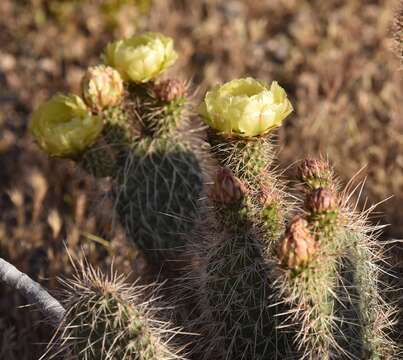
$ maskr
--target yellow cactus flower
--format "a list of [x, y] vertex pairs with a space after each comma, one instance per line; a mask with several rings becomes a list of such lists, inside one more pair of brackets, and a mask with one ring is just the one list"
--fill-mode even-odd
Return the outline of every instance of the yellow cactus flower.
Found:
[[88, 68], [82, 79], [81, 84], [83, 98], [86, 103], [91, 109], [92, 111], [97, 112], [101, 111], [105, 109], [119, 104], [123, 96], [124, 89], [123, 86], [123, 81], [118, 71], [108, 66], [100, 65]]
[[228, 136], [251, 137], [264, 134], [273, 128], [280, 126], [282, 122], [293, 110], [293, 108], [284, 89], [278, 85], [276, 81], [272, 82], [270, 88], [264, 83], [251, 78], [245, 78], [231, 81], [215, 88], [207, 93], [205, 97], [204, 102], [201, 106], [200, 112], [207, 124], [212, 128]]
[[173, 65], [177, 58], [177, 55], [173, 47], [173, 40], [159, 33], [153, 33], [149, 32], [141, 35], [134, 36], [125, 40], [120, 40], [109, 44], [106, 49], [104, 58], [107, 65], [111, 66], [118, 70], [123, 79], [127, 81], [131, 81], [141, 83], [147, 82], [156, 77], [172, 65]]
[[75, 157], [83, 152], [95, 142], [101, 132], [103, 127], [103, 123], [100, 117], [92, 115], [82, 100], [77, 96], [56, 95], [47, 102], [41, 105], [33, 114], [30, 121], [29, 129], [40, 148], [51, 156], [64, 157]]

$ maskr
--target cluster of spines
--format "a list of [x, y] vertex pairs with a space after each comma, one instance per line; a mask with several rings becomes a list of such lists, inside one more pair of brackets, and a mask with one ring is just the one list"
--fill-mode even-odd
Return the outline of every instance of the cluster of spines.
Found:
[[165, 360], [184, 359], [181, 354], [181, 350], [172, 342], [172, 338], [179, 330], [170, 328], [169, 323], [156, 319], [156, 312], [153, 304], [155, 300], [146, 297], [147, 289], [138, 285], [125, 283], [126, 278], [111, 271], [111, 275], [106, 275], [84, 262], [75, 263], [76, 273], [72, 279], [62, 281], [65, 287], [64, 306], [66, 310], [65, 316], [48, 347], [48, 351], [43, 358], [52, 359], [62, 355], [68, 359], [99, 360], [116, 359], [129, 360]]
[[198, 203], [203, 187], [203, 178], [200, 152], [196, 145], [198, 141], [193, 133], [188, 130], [189, 107], [186, 84], [177, 80], [170, 79], [162, 81], [140, 84], [130, 83], [125, 85], [125, 95], [120, 104], [102, 111], [101, 115], [105, 123], [102, 135], [94, 146], [85, 153], [82, 163], [94, 176], [111, 176], [114, 180], [116, 210], [120, 220], [126, 228], [128, 235], [145, 253], [152, 262], [159, 264], [165, 260], [175, 258], [180, 252], [184, 244], [183, 236], [191, 230], [198, 208]]
[[170, 80], [157, 84], [133, 85], [129, 87], [129, 95], [127, 105], [131, 107], [132, 116], [136, 117], [140, 135], [127, 156], [127, 160], [118, 180], [116, 208], [130, 236], [155, 263], [160, 264], [164, 260], [176, 258], [184, 246], [184, 237], [191, 229], [198, 210], [198, 203], [203, 187], [203, 178], [198, 150], [191, 141], [198, 142], [187, 130], [186, 89], [183, 84], [175, 80]]
[[213, 156], [221, 167], [226, 167], [232, 171], [235, 177], [239, 178], [245, 185], [246, 195], [251, 212], [251, 219], [260, 229], [264, 234], [267, 250], [271, 249], [284, 227], [284, 222], [288, 212], [292, 206], [287, 197], [285, 190], [285, 185], [282, 181], [273, 165], [273, 161], [275, 157], [275, 153], [272, 136], [270, 135], [246, 138], [233, 137], [229, 137], [209, 129], [208, 134], [208, 140], [211, 146], [211, 151]]
[[211, 234], [204, 229], [205, 240], [196, 245], [197, 258], [202, 258], [203, 269], [198, 269], [199, 275], [194, 275], [200, 289], [201, 319], [196, 320], [196, 327], [207, 322], [207, 345], [203, 342], [203, 347], [211, 349], [210, 353], [204, 352], [205, 358], [213, 355], [217, 348], [223, 349], [222, 358], [241, 359], [264, 359], [279, 355], [288, 345], [282, 334], [276, 339], [275, 332], [275, 322], [269, 302], [271, 287], [268, 280], [267, 258], [273, 251], [273, 247], [282, 231], [284, 225], [286, 201], [284, 194], [284, 186], [274, 171], [269, 171], [274, 156], [272, 141], [266, 137], [259, 137], [247, 139], [227, 137], [211, 130], [207, 133], [213, 156], [220, 166], [210, 196], [212, 213], [210, 215], [214, 224]]
[[357, 216], [348, 205], [348, 197], [344, 194], [338, 193], [338, 187], [331, 170], [326, 162], [317, 160], [308, 160], [301, 166], [301, 178], [305, 186], [305, 212], [291, 222], [279, 243], [278, 254], [280, 269], [276, 274], [274, 282], [277, 290], [276, 297], [289, 309], [282, 315], [283, 327], [296, 323], [300, 324], [295, 333], [295, 341], [302, 358], [313, 359], [321, 358], [326, 359], [379, 359], [388, 354], [393, 354], [395, 350], [384, 330], [390, 326], [390, 317], [391, 311], [379, 295], [377, 263], [382, 260], [381, 254], [372, 252], [379, 247], [363, 217]]
[[204, 230], [202, 243], [197, 244], [202, 266], [193, 273], [199, 304], [201, 308], [201, 317], [195, 320], [195, 329], [201, 330], [205, 339], [195, 346], [203, 359], [209, 359], [214, 357], [235, 359], [252, 358], [259, 359], [270, 351], [273, 345], [270, 341], [270, 327], [271, 321], [265, 306], [268, 296], [263, 249], [258, 239], [256, 228], [249, 218], [251, 209], [248, 204], [244, 185], [239, 179], [235, 178], [229, 169], [223, 168], [218, 171], [211, 194], [212, 206], [210, 215], [213, 223], [211, 232]]

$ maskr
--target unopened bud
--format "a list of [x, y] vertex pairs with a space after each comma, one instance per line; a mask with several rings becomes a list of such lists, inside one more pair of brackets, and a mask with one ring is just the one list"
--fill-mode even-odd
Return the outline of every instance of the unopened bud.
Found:
[[335, 210], [337, 206], [337, 199], [334, 193], [330, 190], [326, 188], [317, 188], [312, 191], [307, 195], [306, 202], [306, 208], [310, 211], [314, 213], [321, 213], [329, 211]]
[[155, 85], [154, 90], [155, 95], [159, 100], [167, 102], [180, 98], [184, 96], [186, 92], [186, 88], [184, 83], [178, 80], [174, 79], [169, 79], [160, 82]]
[[313, 159], [305, 159], [299, 168], [299, 176], [302, 181], [307, 185], [312, 188], [314, 188], [330, 186], [332, 182], [333, 176], [332, 170], [330, 166], [327, 162], [323, 160]]
[[241, 181], [235, 177], [229, 169], [225, 168], [220, 168], [217, 173], [212, 194], [213, 199], [217, 202], [225, 204], [235, 204], [240, 202], [243, 198], [245, 189]]
[[83, 98], [86, 103], [91, 109], [94, 112], [99, 112], [105, 109], [119, 104], [123, 96], [123, 81], [118, 71], [108, 66], [99, 65], [99, 66], [90, 67], [86, 72], [81, 83]]
[[297, 269], [303, 267], [311, 260], [317, 249], [317, 244], [314, 239], [309, 230], [307, 221], [300, 217], [296, 217], [289, 226], [285, 234], [280, 241], [280, 243], [277, 252], [280, 260], [283, 265], [290, 269]]

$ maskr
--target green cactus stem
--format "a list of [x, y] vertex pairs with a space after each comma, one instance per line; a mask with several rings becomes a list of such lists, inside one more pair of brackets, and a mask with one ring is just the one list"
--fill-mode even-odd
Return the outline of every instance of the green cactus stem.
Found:
[[[277, 289], [277, 300], [282, 301], [289, 308], [283, 317], [283, 325], [299, 323], [300, 327], [295, 334], [296, 342], [305, 359], [364, 359], [368, 360], [396, 358], [398, 350], [388, 336], [392, 323], [393, 308], [386, 304], [380, 293], [381, 285], [379, 276], [383, 259], [381, 247], [374, 238], [375, 228], [368, 225], [366, 218], [369, 212], [358, 214], [352, 210], [349, 202], [351, 195], [336, 192], [338, 185], [336, 180], [330, 177], [331, 170], [326, 163], [319, 161], [303, 163], [302, 174], [309, 175], [301, 177], [306, 186], [305, 215], [306, 232], [294, 231], [293, 236], [296, 245], [288, 246], [288, 233], [281, 239], [278, 253], [282, 269], [272, 276]], [[306, 259], [306, 243], [298, 239], [302, 237], [313, 236], [316, 244], [311, 256]], [[297, 257], [305, 261], [288, 261]], [[321, 188], [322, 184], [327, 184], [330, 188]]]
[[44, 355], [48, 359], [56, 358], [60, 354], [66, 355], [68, 359], [99, 360], [114, 359], [129, 360], [160, 360], [183, 359], [175, 345], [172, 339], [175, 329], [168, 329], [168, 324], [153, 318], [152, 300], [144, 300], [144, 290], [139, 286], [125, 284], [125, 278], [115, 274], [112, 270], [109, 277], [85, 263], [77, 263], [76, 268], [76, 273], [72, 279], [63, 280], [65, 291], [64, 304], [66, 308], [66, 314], [49, 347], [48, 353]]
[[195, 329], [201, 329], [206, 339], [196, 346], [203, 359], [271, 359], [285, 350], [284, 338], [275, 338], [275, 320], [269, 307], [270, 285], [268, 281], [264, 242], [259, 231], [250, 220], [251, 208], [248, 203], [247, 190], [242, 182], [234, 177], [228, 169], [220, 169], [211, 196], [214, 204], [209, 217], [210, 225], [201, 225], [204, 240], [195, 245], [195, 250], [201, 266], [188, 278], [195, 282], [195, 288], [198, 293], [201, 315], [195, 322]]

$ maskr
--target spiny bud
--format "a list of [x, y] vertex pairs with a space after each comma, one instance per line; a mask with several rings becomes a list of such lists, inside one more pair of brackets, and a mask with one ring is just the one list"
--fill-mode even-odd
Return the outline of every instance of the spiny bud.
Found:
[[285, 234], [280, 241], [277, 253], [282, 264], [290, 269], [297, 269], [302, 267], [308, 263], [317, 250], [317, 244], [315, 241], [308, 228], [308, 222], [304, 219], [300, 217], [296, 217], [290, 224]]
[[91, 109], [94, 112], [99, 112], [105, 109], [119, 104], [123, 96], [124, 89], [123, 86], [123, 81], [118, 71], [108, 66], [101, 65], [88, 68], [81, 82], [81, 86], [83, 98], [86, 103]]
[[154, 90], [155, 95], [158, 99], [162, 101], [169, 102], [184, 96], [186, 92], [186, 88], [183, 82], [175, 79], [170, 79], [159, 82], [155, 85]]
[[311, 188], [328, 187], [332, 185], [333, 174], [330, 166], [327, 161], [316, 159], [305, 159], [302, 163], [299, 168], [299, 177], [305, 184]]
[[334, 210], [337, 208], [337, 199], [334, 193], [330, 190], [326, 188], [317, 188], [312, 191], [307, 195], [306, 200], [306, 209], [314, 213], [321, 213]]
[[243, 198], [245, 190], [242, 182], [234, 176], [230, 170], [226, 168], [220, 168], [217, 173], [212, 194], [212, 198], [217, 202], [225, 204], [235, 204], [240, 202]]

